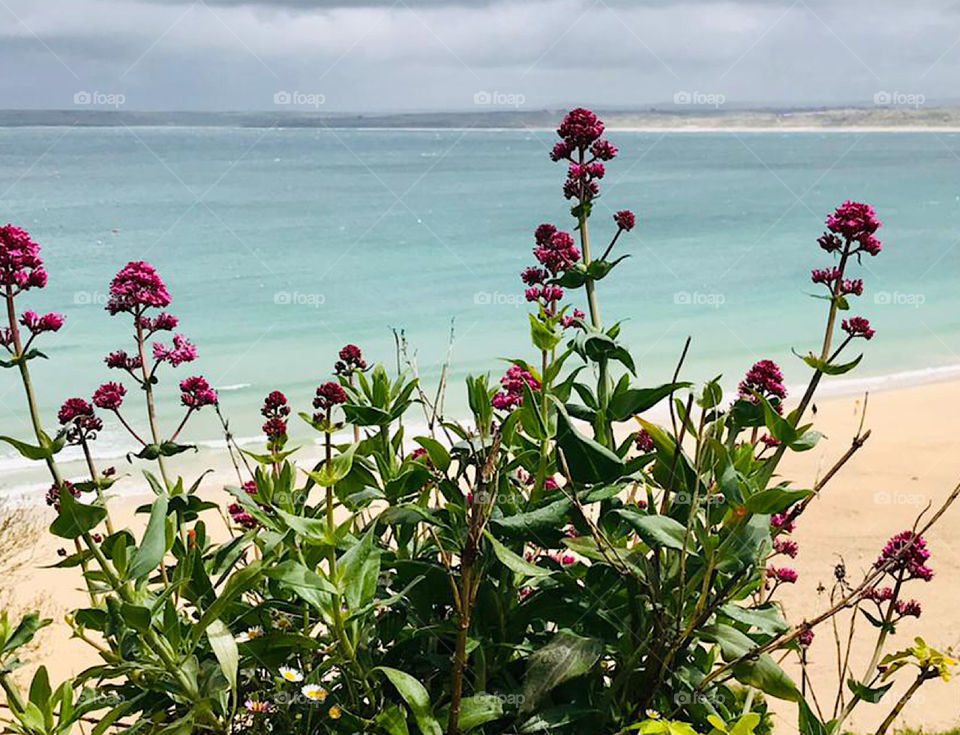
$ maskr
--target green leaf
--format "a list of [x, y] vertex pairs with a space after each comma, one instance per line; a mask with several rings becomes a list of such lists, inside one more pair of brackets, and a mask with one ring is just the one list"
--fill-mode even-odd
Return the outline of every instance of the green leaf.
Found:
[[753, 608], [745, 608], [731, 602], [720, 608], [721, 613], [732, 620], [750, 627], [754, 627], [764, 634], [777, 635], [790, 629], [790, 625], [785, 621], [779, 608], [776, 604], [772, 603]]
[[614, 512], [628, 522], [644, 543], [653, 548], [665, 547], [682, 551], [686, 534], [686, 527], [671, 517], [660, 515], [646, 515], [626, 509], [618, 509]]
[[598, 662], [604, 646], [600, 640], [580, 636], [569, 630], [562, 629], [544, 646], [533, 652], [528, 659], [523, 691], [522, 713], [534, 712], [549, 692], [564, 682], [586, 674]]
[[31, 460], [44, 460], [53, 455], [49, 449], [23, 442], [8, 436], [0, 436], [0, 441], [10, 444], [24, 457]]
[[548, 352], [554, 349], [559, 344], [563, 337], [562, 329], [557, 325], [548, 325], [541, 321], [537, 316], [532, 313], [528, 313], [531, 329], [531, 338], [533, 343], [539, 350]]
[[580, 484], [610, 484], [624, 474], [624, 461], [613, 451], [584, 435], [574, 427], [566, 410], [562, 403], [555, 401], [557, 412], [557, 442], [563, 453], [573, 481]]
[[502, 698], [488, 694], [480, 694], [469, 697], [462, 698], [459, 724], [461, 732], [466, 732], [481, 725], [500, 719], [503, 715], [503, 703]]
[[798, 727], [800, 735], [830, 735], [832, 728], [827, 726], [815, 715], [802, 697], [798, 702], [799, 706], [799, 720]]
[[572, 503], [567, 498], [561, 498], [535, 510], [498, 518], [492, 518], [490, 522], [510, 537], [522, 540], [528, 540], [531, 536], [536, 538], [542, 535], [556, 533], [558, 529], [562, 528], [572, 507]]
[[690, 382], [680, 382], [667, 384], [652, 388], [633, 388], [616, 393], [610, 400], [609, 413], [612, 421], [619, 422], [626, 420], [649, 409], [668, 396], [673, 392], [690, 386]]
[[552, 575], [552, 571], [540, 567], [527, 561], [504, 545], [499, 541], [487, 530], [485, 534], [490, 543], [495, 554], [502, 564], [517, 574], [523, 577], [543, 577]]
[[319, 610], [326, 610], [329, 606], [330, 595], [336, 595], [337, 591], [332, 584], [302, 564], [292, 559], [288, 559], [263, 572], [268, 578], [276, 580], [284, 588], [296, 594]]
[[415, 437], [413, 440], [426, 450], [432, 464], [441, 472], [446, 472], [451, 464], [450, 456], [446, 448], [438, 441], [430, 437]]
[[373, 670], [382, 672], [393, 685], [407, 704], [413, 714], [422, 735], [442, 735], [442, 731], [438, 722], [434, 716], [430, 703], [428, 692], [416, 678], [402, 671], [386, 667], [378, 667]]
[[262, 578], [262, 561], [256, 560], [234, 572], [230, 577], [222, 590], [211, 605], [205, 611], [198, 622], [192, 628], [191, 633], [196, 643], [209, 625], [222, 616], [229, 606], [233, 604], [239, 596], [254, 586]]
[[342, 555], [338, 561], [339, 582], [348, 606], [351, 610], [358, 608], [370, 601], [375, 594], [380, 568], [380, 551], [374, 544], [374, 529], [371, 525], [370, 530], [356, 543]]
[[[0, 654], [7, 654], [28, 643], [33, 639], [37, 631], [51, 623], [51, 619], [41, 619], [37, 613], [31, 612], [23, 617], [17, 626], [9, 636], [4, 640], [0, 640]], [[1, 617], [0, 623], [4, 624], [5, 629], [6, 617]]]
[[58, 516], [50, 526], [50, 531], [53, 535], [67, 539], [75, 539], [88, 532], [101, 523], [106, 517], [107, 513], [105, 509], [97, 505], [80, 504], [67, 489], [61, 488], [60, 493], [60, 511]]
[[859, 355], [856, 359], [844, 364], [831, 364], [811, 354], [802, 357], [803, 361], [811, 367], [827, 375], [835, 376], [844, 374], [856, 368], [863, 358], [863, 354]]
[[793, 491], [777, 488], [772, 488], [755, 494], [748, 498], [745, 504], [748, 511], [755, 514], [773, 514], [780, 513], [797, 503], [815, 494], [812, 490], [799, 490]]
[[147, 527], [140, 545], [136, 551], [128, 570], [128, 577], [135, 581], [151, 573], [161, 563], [166, 550], [166, 518], [168, 506], [168, 501], [166, 497], [160, 496], [154, 501]]
[[207, 627], [206, 632], [211, 648], [232, 691], [236, 694], [238, 678], [239, 656], [237, 644], [230, 631], [222, 620], [218, 619], [212, 621]]
[[388, 735], [409, 735], [409, 731], [407, 727], [405, 712], [399, 705], [391, 705], [379, 714], [375, 719], [376, 724], [388, 733]]
[[[790, 701], [802, 701], [800, 693], [793, 681], [774, 660], [769, 654], [762, 654], [735, 665], [733, 672], [735, 678], [742, 683], [752, 686], [774, 697]], [[724, 624], [716, 624], [702, 628], [701, 635], [704, 640], [711, 640], [719, 644], [723, 656], [726, 661], [733, 661], [755, 650], [759, 646], [756, 642], [740, 630]]]
[[152, 618], [151, 612], [149, 608], [139, 605], [123, 602], [120, 606], [120, 612], [122, 617], [125, 622], [138, 632], [143, 633], [147, 631], [151, 626]]
[[894, 681], [880, 687], [872, 688], [861, 683], [850, 677], [847, 681], [847, 685], [856, 697], [872, 704], [878, 703], [894, 684]]
[[354, 454], [357, 448], [358, 444], [353, 444], [344, 452], [330, 459], [330, 461], [324, 461], [319, 470], [315, 472], [306, 472], [316, 483], [322, 487], [333, 487], [348, 475], [352, 466]]
[[307, 539], [316, 542], [329, 545], [334, 543], [334, 540], [329, 537], [327, 526], [325, 519], [310, 518], [288, 513], [275, 507], [274, 511], [283, 521], [285, 525]]

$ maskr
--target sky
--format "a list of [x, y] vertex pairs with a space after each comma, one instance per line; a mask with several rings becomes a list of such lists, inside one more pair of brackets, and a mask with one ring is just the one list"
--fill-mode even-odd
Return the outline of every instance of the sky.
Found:
[[122, 108], [132, 110], [316, 110], [326, 113], [558, 108], [573, 104], [629, 109], [686, 107], [713, 108], [896, 105], [909, 107], [957, 102], [960, 65], [960, 2], [901, 0], [400, 0], [197, 0], [0, 0], [0, 109]]

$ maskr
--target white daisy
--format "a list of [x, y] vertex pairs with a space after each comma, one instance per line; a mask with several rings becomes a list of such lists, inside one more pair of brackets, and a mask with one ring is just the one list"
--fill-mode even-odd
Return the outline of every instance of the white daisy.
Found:
[[241, 633], [234, 638], [237, 643], [245, 643], [263, 636], [263, 630], [259, 627], [253, 627]]
[[285, 681], [293, 683], [301, 682], [303, 679], [303, 674], [299, 670], [289, 667], [280, 667], [279, 672], [280, 675]]
[[301, 689], [302, 694], [309, 700], [319, 702], [324, 702], [328, 694], [327, 690], [318, 685], [304, 685]]

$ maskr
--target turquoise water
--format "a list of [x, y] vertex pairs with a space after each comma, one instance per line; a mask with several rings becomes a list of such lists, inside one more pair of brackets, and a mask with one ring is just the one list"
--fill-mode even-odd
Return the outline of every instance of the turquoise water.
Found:
[[[497, 356], [531, 357], [518, 272], [529, 263], [534, 226], [550, 220], [568, 229], [572, 221], [560, 193], [563, 170], [546, 157], [552, 134], [528, 131], [427, 131], [135, 128], [0, 128], [0, 219], [26, 227], [43, 246], [51, 284], [23, 299], [22, 308], [62, 311], [67, 327], [41, 345], [52, 359], [34, 364], [48, 423], [62, 400], [115, 377], [101, 362], [106, 352], [129, 345], [129, 323], [102, 310], [110, 277], [129, 259], [155, 262], [169, 285], [182, 331], [200, 347], [200, 361], [167, 373], [165, 381], [200, 372], [220, 388], [223, 406], [239, 436], [257, 435], [262, 395], [278, 387], [306, 410], [315, 385], [327, 378], [338, 347], [355, 341], [374, 359], [394, 362], [392, 327], [405, 330], [426, 381], [434, 382], [453, 319], [456, 338], [448, 409], [462, 411], [461, 379], [467, 372], [503, 370]], [[732, 384], [754, 359], [770, 356], [783, 364], [789, 382], [803, 381], [804, 368], [789, 350], [813, 348], [822, 330], [823, 304], [810, 298], [809, 269], [827, 262], [815, 242], [825, 214], [847, 197], [872, 202], [886, 225], [880, 232], [885, 251], [863, 265], [868, 291], [857, 307], [879, 330], [858, 374], [872, 376], [960, 364], [960, 136], [951, 134], [758, 133], [663, 134], [613, 132], [622, 154], [611, 165], [592, 223], [594, 245], [601, 248], [612, 233], [611, 211], [628, 206], [637, 212], [640, 226], [617, 246], [633, 255], [600, 285], [601, 310], [607, 320], [620, 319], [647, 383], [666, 381], [687, 335], [694, 337], [686, 373], [694, 380], [724, 373]], [[0, 374], [0, 424], [3, 434], [28, 435], [14, 373]], [[107, 454], [129, 447], [115, 427], [107, 426], [100, 451]], [[218, 435], [210, 417], [189, 427], [188, 438], [205, 441]], [[168, 426], [180, 416], [175, 393], [170, 392], [161, 409]]]

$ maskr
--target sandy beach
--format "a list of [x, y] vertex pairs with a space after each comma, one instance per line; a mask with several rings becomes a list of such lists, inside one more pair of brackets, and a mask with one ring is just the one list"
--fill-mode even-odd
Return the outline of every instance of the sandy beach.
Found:
[[[960, 479], [960, 458], [953, 449], [960, 430], [960, 413], [949, 409], [960, 404], [960, 380], [875, 392], [869, 396], [865, 427], [873, 430], [869, 441], [828, 485], [802, 518], [794, 537], [800, 543], [797, 584], [781, 589], [788, 619], [795, 623], [826, 608], [828, 599], [817, 588], [831, 586], [835, 565], [842, 559], [854, 583], [875, 559], [887, 538], [911, 526], [916, 515], [929, 504], [937, 507]], [[36, 545], [20, 552], [20, 569], [4, 582], [16, 604], [28, 606], [43, 596], [45, 612], [57, 621], [43, 633], [34, 658], [47, 664], [54, 681], [74, 674], [98, 660], [86, 643], [71, 639], [62, 618], [66, 611], [85, 602], [77, 571], [43, 568], [57, 561], [58, 540], [44, 534]], [[891, 651], [907, 646], [917, 634], [939, 649], [960, 645], [960, 624], [956, 612], [960, 597], [960, 507], [952, 508], [928, 537], [936, 576], [930, 583], [913, 582], [907, 592], [923, 604], [923, 616], [900, 625], [890, 644]], [[809, 487], [847, 450], [861, 420], [863, 396], [828, 398], [817, 404], [816, 425], [826, 436], [814, 450], [801, 455], [789, 455], [782, 466], [784, 476], [793, 479], [797, 487]], [[933, 731], [960, 725], [955, 685], [929, 682], [906, 708], [900, 723]], [[811, 678], [825, 715], [829, 719], [837, 676], [833, 634], [827, 626], [820, 627], [809, 653]], [[196, 474], [198, 460], [215, 470], [204, 479], [202, 495], [226, 503], [223, 483], [235, 484], [237, 478], [227, 457], [205, 453], [179, 469], [190, 478]], [[136, 491], [143, 483], [134, 474], [117, 484], [124, 495], [110, 501], [115, 526], [141, 527], [143, 517], [135, 514], [136, 507], [150, 498]], [[894, 701], [895, 689], [880, 706], [860, 705], [846, 728], [863, 734], [878, 724]], [[872, 630], [861, 617], [857, 627], [861, 644], [852, 659], [854, 672], [861, 677], [872, 642]], [[776, 732], [791, 733], [797, 731], [794, 705], [776, 705]], [[213, 514], [207, 521], [220, 534], [226, 530]], [[36, 510], [49, 522], [53, 512], [44, 506]]]

